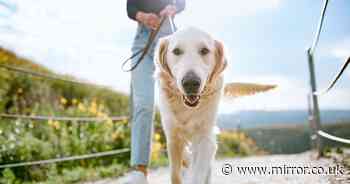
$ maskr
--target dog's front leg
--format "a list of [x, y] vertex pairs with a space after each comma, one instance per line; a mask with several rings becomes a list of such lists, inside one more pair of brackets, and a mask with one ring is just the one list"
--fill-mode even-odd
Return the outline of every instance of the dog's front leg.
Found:
[[193, 171], [192, 184], [210, 184], [211, 182], [211, 169], [212, 163], [214, 159], [217, 147], [215, 135], [214, 134], [212, 135], [204, 136], [199, 138], [197, 143], [194, 143], [193, 147], [194, 149], [194, 157], [193, 168], [192, 166]]
[[184, 142], [180, 136], [175, 134], [171, 134], [172, 137], [167, 139], [168, 143], [168, 152], [170, 164], [171, 174], [171, 183], [174, 184], [182, 184], [181, 169], [183, 159], [183, 155], [184, 147], [185, 146]]

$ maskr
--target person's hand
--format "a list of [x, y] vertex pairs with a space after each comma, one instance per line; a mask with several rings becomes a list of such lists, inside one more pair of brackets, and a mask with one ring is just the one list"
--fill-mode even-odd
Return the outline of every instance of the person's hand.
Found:
[[159, 13], [161, 17], [169, 16], [171, 17], [175, 16], [177, 9], [176, 11], [176, 6], [172, 5], [168, 5]]
[[157, 27], [158, 27], [160, 23], [160, 19], [159, 18], [156, 14], [152, 13], [150, 13], [138, 12], [136, 15], [136, 19], [147, 27], [153, 30], [157, 29]]

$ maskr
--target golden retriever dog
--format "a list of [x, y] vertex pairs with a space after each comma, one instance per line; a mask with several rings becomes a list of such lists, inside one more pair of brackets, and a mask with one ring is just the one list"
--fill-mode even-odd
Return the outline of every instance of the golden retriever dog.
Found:
[[223, 43], [214, 39], [208, 34], [196, 28], [186, 28], [160, 40], [155, 53], [155, 60], [156, 68], [155, 77], [159, 84], [159, 106], [162, 124], [166, 136], [168, 153], [171, 172], [171, 184], [183, 184], [182, 171], [183, 167], [187, 167], [190, 174], [190, 184], [206, 184], [211, 183], [211, 165], [214, 159], [217, 147], [214, 131], [215, 123], [220, 99], [223, 93], [230, 96], [238, 96], [252, 94], [255, 92], [264, 91], [274, 88], [274, 86], [237, 83], [231, 83], [225, 87], [223, 79], [223, 72], [227, 64]]

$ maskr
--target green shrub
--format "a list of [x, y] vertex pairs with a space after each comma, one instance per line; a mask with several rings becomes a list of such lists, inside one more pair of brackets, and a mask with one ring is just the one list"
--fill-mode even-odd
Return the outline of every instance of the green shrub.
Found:
[[220, 157], [227, 157], [242, 156], [246, 156], [258, 154], [263, 154], [264, 152], [258, 148], [254, 140], [247, 136], [245, 133], [237, 131], [227, 131], [219, 134], [218, 139], [218, 148], [217, 155]]
[[[75, 85], [61, 81], [43, 79], [24, 74], [17, 73], [0, 68], [0, 113], [8, 113], [28, 115], [67, 116], [80, 117], [85, 116], [106, 118], [105, 122], [91, 122], [87, 123], [70, 121], [60, 122], [51, 120], [47, 121], [11, 120], [0, 119], [0, 165], [20, 162], [42, 160], [107, 151], [130, 147], [130, 133], [127, 121], [114, 122], [108, 117], [128, 114], [128, 97], [121, 93], [105, 88], [93, 86]], [[51, 183], [63, 182], [60, 183], [70, 183], [90, 178], [95, 178], [122, 174], [129, 162], [129, 154], [122, 154], [117, 156], [111, 156], [100, 158], [63, 162], [54, 164], [30, 166], [7, 169], [0, 169], [0, 183], [46, 182]], [[0, 48], [0, 63], [23, 68], [42, 73], [57, 75], [49, 70], [28, 60], [16, 57], [13, 53]], [[72, 78], [68, 76], [59, 76], [63, 78]]]

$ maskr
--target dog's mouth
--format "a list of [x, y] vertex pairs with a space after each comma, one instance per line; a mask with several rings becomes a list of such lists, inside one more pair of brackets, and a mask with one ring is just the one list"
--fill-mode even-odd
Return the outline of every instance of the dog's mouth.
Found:
[[198, 106], [198, 105], [200, 101], [200, 95], [183, 95], [182, 98], [185, 105], [189, 107], [193, 107], [191, 108]]

